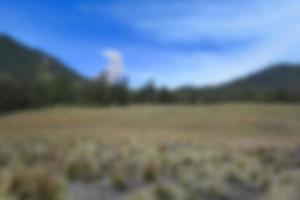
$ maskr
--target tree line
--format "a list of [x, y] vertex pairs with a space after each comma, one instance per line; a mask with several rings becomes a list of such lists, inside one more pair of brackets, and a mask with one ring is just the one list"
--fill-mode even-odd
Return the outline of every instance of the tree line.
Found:
[[131, 104], [194, 104], [205, 103], [234, 102], [300, 102], [300, 92], [295, 90], [281, 89], [265, 90], [261, 89], [249, 89], [234, 87], [199, 88], [186, 86], [172, 90], [166, 87], [156, 87], [154, 82], [150, 82], [138, 89], [129, 89], [128, 82], [124, 79], [112, 85], [107, 83], [104, 78], [93, 80], [86, 80], [78, 81], [70, 80], [64, 77], [53, 79], [46, 76], [39, 76], [35, 79], [30, 81], [22, 81], [9, 76], [0, 76], [0, 111], [3, 112], [29, 108], [36, 108], [60, 104], [67, 105], [85, 105], [98, 106], [121, 105], [123, 106]]

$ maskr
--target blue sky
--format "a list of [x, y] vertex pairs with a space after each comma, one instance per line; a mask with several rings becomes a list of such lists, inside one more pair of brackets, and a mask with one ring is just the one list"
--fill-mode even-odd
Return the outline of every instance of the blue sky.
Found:
[[174, 87], [185, 84], [200, 85], [218, 84], [260, 69], [274, 63], [281, 62], [300, 62], [300, 3], [296, 0], [196, 0], [178, 1], [172, 0], [54, 0], [49, 1], [41, 0], [1, 0], [0, 5], [0, 32], [6, 33], [31, 46], [39, 48], [57, 57], [78, 72], [87, 77], [96, 77], [106, 68], [108, 60], [102, 53], [110, 49], [117, 53], [122, 60], [124, 73], [129, 77], [131, 86], [136, 87], [152, 79], [159, 85]]

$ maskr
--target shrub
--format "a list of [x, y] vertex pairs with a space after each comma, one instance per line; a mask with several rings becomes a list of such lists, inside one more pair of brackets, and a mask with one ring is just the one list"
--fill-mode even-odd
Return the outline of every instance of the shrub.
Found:
[[129, 186], [127, 180], [126, 175], [124, 171], [120, 169], [116, 169], [113, 173], [111, 178], [112, 184], [116, 189], [122, 191], [126, 190]]
[[60, 200], [64, 199], [64, 191], [65, 187], [64, 183], [61, 179], [56, 177], [44, 170], [38, 169], [31, 169], [29, 170], [23, 170], [14, 174], [12, 178], [9, 186], [9, 190], [10, 194], [19, 200]]
[[167, 187], [164, 185], [161, 185], [157, 186], [155, 190], [155, 194], [158, 200], [174, 200], [176, 197], [173, 190], [172, 190], [168, 187]]
[[182, 189], [178, 187], [177, 187], [171, 183], [159, 183], [154, 189], [154, 193], [155, 199], [160, 200], [177, 200], [185, 199], [185, 195], [183, 193]]
[[69, 161], [69, 162], [67, 165], [67, 167], [66, 172], [69, 179], [73, 181], [78, 180], [83, 180], [87, 181], [93, 179], [94, 179], [99, 175], [99, 171], [96, 162], [92, 160], [92, 159], [85, 156], [78, 156]]
[[157, 169], [158, 171], [157, 166], [154, 162], [151, 162], [147, 163], [144, 167], [143, 172], [143, 176], [144, 180], [149, 182], [154, 181], [157, 177], [157, 172], [158, 174]]
[[0, 152], [0, 167], [3, 167], [7, 165], [10, 161], [13, 156], [14, 158], [14, 154], [12, 149], [6, 148], [6, 146], [2, 146], [4, 147], [1, 147]]
[[237, 169], [233, 168], [232, 169], [230, 168], [226, 173], [226, 177], [228, 181], [235, 183], [239, 183], [243, 182], [243, 177], [242, 179], [241, 171], [240, 173]]

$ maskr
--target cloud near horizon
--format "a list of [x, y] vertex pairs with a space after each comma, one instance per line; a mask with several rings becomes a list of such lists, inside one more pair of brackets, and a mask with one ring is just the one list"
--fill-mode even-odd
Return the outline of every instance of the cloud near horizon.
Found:
[[110, 84], [112, 84], [116, 82], [122, 77], [123, 73], [123, 60], [121, 52], [118, 51], [113, 49], [105, 49], [102, 51], [102, 55], [106, 58], [108, 63], [105, 70], [106, 73], [105, 73], [107, 80]]

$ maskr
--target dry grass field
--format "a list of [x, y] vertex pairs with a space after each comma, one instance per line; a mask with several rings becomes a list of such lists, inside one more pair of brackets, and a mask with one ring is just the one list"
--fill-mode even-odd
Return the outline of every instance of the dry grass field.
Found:
[[15, 200], [98, 200], [102, 199], [113, 200], [174, 200], [240, 200], [300, 200], [299, 190], [300, 184], [300, 105], [285, 105], [226, 104], [222, 105], [176, 106], [138, 106], [101, 108], [57, 107], [33, 111], [24, 111], [0, 116], [0, 199]]
[[245, 104], [239, 105], [228, 104], [224, 105], [190, 106], [139, 106], [125, 107], [97, 108], [58, 107], [35, 111], [26, 111], [7, 115], [0, 117], [0, 131], [2, 135], [24, 136], [55, 137], [59, 140], [63, 139], [73, 139], [78, 136], [93, 139], [97, 138], [104, 141], [119, 141], [125, 139], [133, 139], [145, 141], [173, 142], [176, 141], [182, 142], [186, 141], [203, 143], [208, 142], [211, 146], [215, 142], [232, 144], [241, 142], [273, 144], [286, 144], [290, 145], [299, 142], [300, 138], [300, 105], [263, 105]]

